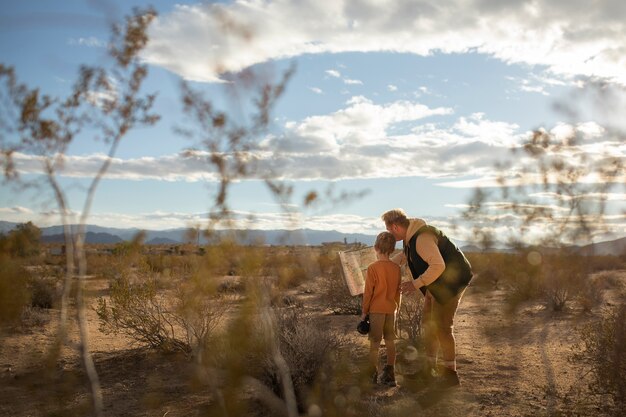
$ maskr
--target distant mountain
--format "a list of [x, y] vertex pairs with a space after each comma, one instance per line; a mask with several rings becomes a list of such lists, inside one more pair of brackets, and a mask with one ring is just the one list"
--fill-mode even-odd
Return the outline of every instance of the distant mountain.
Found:
[[[230, 233], [236, 233], [243, 243], [247, 244], [296, 245], [320, 245], [327, 242], [343, 242], [352, 243], [359, 242], [370, 246], [374, 244], [375, 236], [371, 235], [354, 233], [343, 233], [335, 231], [327, 231], [307, 229], [292, 230], [233, 230], [217, 231], [218, 236]], [[122, 241], [130, 241], [140, 232], [145, 233], [144, 241], [148, 244], [180, 244], [188, 241], [188, 228], [181, 228], [162, 230], [151, 230], [111, 228], [92, 225], [86, 225], [86, 243], [118, 243]], [[40, 227], [43, 242], [64, 242], [63, 226]], [[15, 228], [18, 223], [0, 221], [0, 233], [5, 233]], [[200, 244], [206, 244], [208, 239], [201, 237]], [[77, 230], [78, 225], [71, 225], [72, 230]]]
[[[296, 230], [239, 230], [217, 231], [216, 234], [223, 235], [234, 232], [244, 244], [297, 245], [319, 245], [330, 242], [353, 243], [358, 242], [370, 246], [374, 244], [376, 236], [372, 235], [356, 233], [343, 233], [333, 230], [329, 231], [308, 229], [300, 229]], [[161, 230], [143, 230], [136, 228], [121, 229], [87, 225], [85, 228], [87, 232], [86, 243], [116, 243], [132, 240], [140, 231], [145, 234], [144, 241], [148, 244], [174, 245], [184, 243], [189, 240], [188, 228], [181, 228]], [[576, 248], [581, 254], [612, 255], [618, 256], [626, 253], [626, 237], [619, 239], [582, 246]], [[43, 242], [63, 242], [63, 226], [52, 226], [40, 228]], [[456, 245], [467, 252], [481, 251], [481, 249], [469, 242], [453, 239]], [[6, 233], [15, 228], [18, 223], [0, 221], [0, 233]], [[200, 244], [207, 244], [206, 238], [200, 237]], [[498, 248], [497, 251], [506, 251], [506, 248]], [[72, 228], [76, 229], [78, 225], [73, 225]], [[547, 251], [552, 250], [546, 247]]]
[[181, 243], [177, 241], [172, 239], [166, 238], [154, 238], [152, 239], [145, 242], [145, 243], [149, 245], [172, 245], [179, 244]]
[[[118, 236], [107, 233], [103, 233], [87, 232], [85, 235], [85, 242], [89, 244], [113, 244], [125, 241]], [[43, 235], [42, 233], [41, 241], [45, 243], [65, 243], [65, 238], [64, 234]]]
[[617, 255], [617, 256], [626, 254], [626, 237], [610, 241], [596, 243], [579, 247], [580, 253], [587, 255]]

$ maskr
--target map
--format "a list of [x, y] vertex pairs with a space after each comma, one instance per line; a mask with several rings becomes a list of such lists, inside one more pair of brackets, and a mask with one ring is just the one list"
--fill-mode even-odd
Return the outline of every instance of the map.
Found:
[[376, 261], [376, 254], [373, 247], [369, 247], [360, 249], [344, 251], [339, 251], [339, 257], [341, 262], [344, 278], [352, 296], [363, 294], [364, 290], [367, 268], [370, 264]]

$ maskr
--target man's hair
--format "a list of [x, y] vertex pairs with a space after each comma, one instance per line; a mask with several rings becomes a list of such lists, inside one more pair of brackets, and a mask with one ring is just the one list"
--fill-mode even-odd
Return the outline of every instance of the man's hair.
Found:
[[404, 227], [409, 227], [409, 221], [404, 211], [400, 208], [396, 209], [390, 210], [384, 213], [381, 217], [387, 227], [388, 226], [394, 224]]
[[380, 253], [388, 255], [392, 253], [395, 250], [396, 240], [392, 233], [386, 232], [381, 232], [377, 237], [374, 245], [375, 249], [379, 251]]

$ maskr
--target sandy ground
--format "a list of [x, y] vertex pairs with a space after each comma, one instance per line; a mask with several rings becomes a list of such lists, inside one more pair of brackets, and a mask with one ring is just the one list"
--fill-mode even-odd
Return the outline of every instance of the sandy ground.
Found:
[[[434, 394], [428, 388], [411, 384], [398, 374], [399, 388], [376, 390], [363, 399], [378, 403], [383, 415], [456, 416], [516, 416], [607, 415], [601, 400], [594, 403], [577, 394], [589, 380], [584, 367], [570, 361], [572, 350], [578, 341], [577, 328], [592, 319], [592, 315], [570, 310], [556, 314], [537, 304], [526, 305], [513, 315], [504, 314], [504, 293], [500, 291], [483, 291], [469, 287], [455, 320], [458, 356], [458, 368], [462, 383], [461, 387]], [[174, 416], [205, 415], [209, 396], [190, 387], [193, 369], [188, 360], [180, 355], [165, 355], [135, 346], [127, 337], [107, 335], [100, 332], [95, 311], [88, 309], [89, 342], [101, 383], [106, 416]], [[76, 325], [70, 327], [72, 345], [63, 349], [59, 360], [50, 366], [44, 366], [55, 340], [58, 310], [49, 310], [49, 324], [20, 332], [4, 335], [0, 344], [0, 416], [48, 416], [87, 415], [90, 399], [76, 349], [79, 340]], [[368, 339], [355, 333], [357, 317], [333, 315], [321, 309], [318, 297], [310, 292], [294, 291], [304, 306], [320, 314], [324, 326], [349, 335], [356, 356], [366, 355]], [[88, 301], [94, 305], [96, 297], [105, 293], [107, 283], [96, 278], [88, 283]], [[621, 272], [620, 279], [626, 284], [626, 272]], [[604, 304], [615, 302], [609, 298]]]

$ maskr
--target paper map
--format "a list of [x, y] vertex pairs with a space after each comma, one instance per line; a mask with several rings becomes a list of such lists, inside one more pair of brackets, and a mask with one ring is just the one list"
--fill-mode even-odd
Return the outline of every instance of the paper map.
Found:
[[344, 278], [352, 296], [363, 294], [367, 271], [367, 267], [372, 263], [376, 261], [376, 254], [373, 247], [367, 247], [367, 248], [345, 251], [340, 251], [339, 255], [342, 267]]

